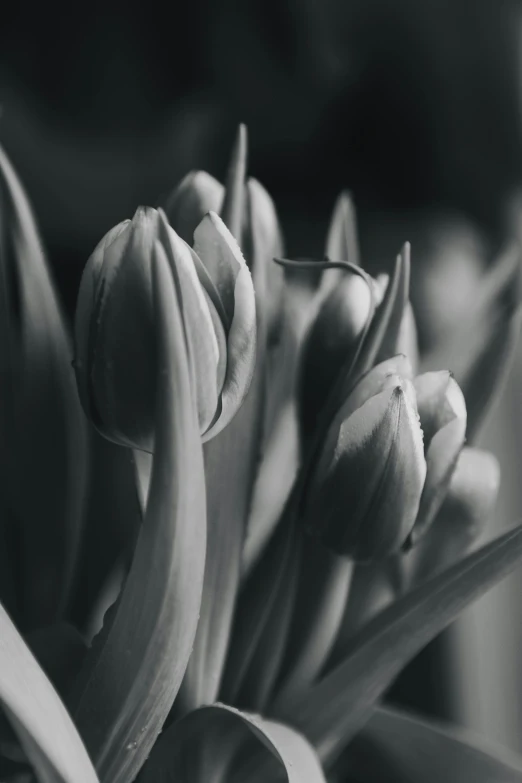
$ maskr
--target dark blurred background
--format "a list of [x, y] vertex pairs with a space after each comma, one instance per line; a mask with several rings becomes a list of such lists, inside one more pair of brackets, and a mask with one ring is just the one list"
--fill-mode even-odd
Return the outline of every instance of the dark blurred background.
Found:
[[520, 0], [400, 0], [394, 4], [379, 0], [206, 0], [162, 6], [112, 0], [85, 5], [9, 4], [3, 9], [0, 44], [2, 118], [0, 136], [30, 192], [57, 274], [66, 287], [68, 304], [73, 300], [79, 269], [99, 238], [114, 222], [132, 214], [137, 202], [153, 202], [191, 167], [205, 168], [222, 177], [237, 122], [246, 122], [250, 130], [250, 171], [268, 187], [279, 205], [291, 253], [321, 254], [326, 223], [336, 194], [344, 186], [353, 190], [359, 208], [363, 238], [375, 254], [388, 252], [387, 239], [372, 238], [375, 213], [395, 214], [397, 224], [428, 224], [438, 211], [470, 221], [495, 241], [502, 230], [505, 202], [520, 183], [522, 166], [519, 94]]
[[[56, 7], [51, 3], [12, 3], [3, 8], [0, 32], [0, 140], [13, 161], [29, 193], [68, 313], [73, 312], [81, 269], [98, 240], [114, 223], [131, 216], [139, 203], [156, 203], [190, 168], [203, 168], [222, 178], [238, 121], [247, 123], [250, 134], [250, 172], [264, 183], [277, 202], [290, 255], [321, 256], [332, 204], [342, 187], [352, 190], [358, 209], [364, 261], [371, 270], [392, 258], [405, 239], [413, 241], [414, 288], [423, 346], [430, 347], [443, 327], [426, 304], [426, 280], [433, 282], [435, 269], [457, 281], [457, 291], [438, 287], [457, 312], [472, 288], [473, 279], [505, 239], [509, 205], [522, 184], [522, 142], [520, 102], [520, 50], [522, 11], [519, 0], [264, 0], [193, 0], [189, 3], [162, 5], [109, 1]], [[412, 665], [393, 692], [397, 699], [451, 718], [445, 646], [438, 642]]]

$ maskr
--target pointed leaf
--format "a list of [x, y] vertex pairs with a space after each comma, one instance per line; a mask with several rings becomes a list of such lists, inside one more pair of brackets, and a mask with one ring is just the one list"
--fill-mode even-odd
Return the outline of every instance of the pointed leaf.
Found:
[[240, 579], [242, 549], [259, 458], [264, 400], [265, 396], [264, 380], [266, 364], [266, 328], [265, 315], [255, 291], [255, 325], [257, 331], [253, 376], [246, 396], [239, 410], [229, 424], [211, 440], [205, 443], [204, 450], [208, 516], [207, 558], [200, 620], [193, 650], [175, 710], [177, 715], [216, 700], [221, 683], [229, 642]]
[[360, 257], [355, 209], [350, 193], [344, 190], [337, 198], [329, 228], [326, 245], [326, 256], [332, 261], [348, 261], [356, 265], [360, 265]]
[[131, 569], [118, 602], [112, 609], [112, 623], [107, 622], [90, 652], [74, 701], [76, 721], [98, 769], [102, 782], [119, 783], [133, 779], [150, 752], [180, 686], [194, 642], [201, 600], [205, 555], [205, 491], [202, 454], [183, 325], [174, 282], [161, 246], [156, 244], [154, 260], [154, 298], [157, 312], [158, 386], [154, 464], [148, 502]]
[[[20, 182], [4, 152], [0, 149], [0, 324], [2, 339], [0, 350], [0, 394], [2, 401], [0, 416], [0, 461], [2, 517], [9, 520], [2, 529], [2, 536], [17, 537], [21, 545], [16, 555], [11, 549], [9, 559], [17, 562], [16, 570], [21, 577], [21, 590], [18, 596], [19, 621], [25, 630], [49, 624], [62, 618], [68, 607], [82, 529], [88, 458], [85, 418], [79, 402], [72, 364], [72, 350], [58, 299], [43, 252], [31, 209]], [[0, 549], [9, 549], [12, 543], [1, 540]]]
[[36, 775], [40, 783], [97, 783], [98, 779], [79, 735], [58, 695], [19, 634], [2, 606], [0, 606], [0, 702], [14, 728], [27, 755], [34, 766]]
[[[354, 775], [362, 783], [373, 783], [377, 774], [380, 783], [438, 783], [462, 783], [466, 781], [477, 783], [513, 783], [522, 781], [522, 759], [505, 749], [477, 737], [473, 737], [463, 730], [444, 726], [424, 718], [418, 718], [405, 712], [387, 707], [377, 709], [346, 755], [344, 766], [347, 774]], [[373, 765], [368, 767], [373, 759]]]
[[228, 426], [204, 447], [208, 513], [207, 556], [201, 614], [193, 650], [176, 707], [182, 713], [216, 700], [220, 685], [228, 647], [240, 576], [242, 547], [258, 456], [261, 415], [262, 389], [261, 358], [258, 354], [258, 362], [250, 389], [240, 410]]
[[296, 301], [292, 291], [287, 289], [285, 293], [279, 344], [267, 350], [266, 361], [264, 418], [263, 427], [262, 456], [256, 477], [243, 552], [243, 575], [248, 574], [269, 540], [280, 518], [297, 475], [300, 460], [299, 427], [295, 390], [300, 348], [302, 337], [300, 322], [302, 315], [301, 301]]
[[367, 720], [375, 703], [403, 666], [423, 647], [452, 621], [460, 611], [513, 569], [522, 556], [522, 527], [517, 527], [427, 582], [396, 602], [368, 624], [354, 640], [351, 653], [332, 671], [297, 697], [277, 706], [273, 713], [278, 719], [289, 720], [311, 740], [325, 763], [331, 764], [354, 735]]
[[284, 252], [284, 243], [274, 202], [264, 187], [255, 179], [249, 178], [246, 184], [247, 200], [247, 218], [241, 246], [251, 270], [255, 289], [259, 304], [265, 315], [267, 327], [267, 336], [269, 348], [279, 340], [283, 310], [283, 300], [285, 296], [284, 269], [272, 260], [276, 257], [280, 257]]
[[245, 202], [245, 181], [247, 161], [247, 130], [245, 124], [240, 124], [232, 153], [226, 180], [226, 186], [224, 198], [221, 210], [221, 215], [223, 220], [236, 240], [240, 242]]
[[468, 420], [468, 437], [470, 441], [474, 438], [482, 425], [488, 412], [494, 404], [502, 389], [514, 358], [522, 321], [522, 308], [517, 306], [513, 309], [507, 309], [500, 317], [492, 327], [486, 342], [461, 381], [461, 385], [466, 401]]
[[[259, 775], [255, 764], [250, 763], [252, 758], [261, 758], [267, 765], [270, 779], [280, 779], [290, 783], [325, 783], [325, 779], [314, 751], [303, 736], [291, 728], [221, 704], [215, 704], [195, 711], [170, 727], [161, 737], [139, 779], [139, 783], [173, 783], [184, 780], [194, 783], [230, 780], [245, 783], [260, 783], [268, 779]], [[233, 755], [243, 745], [245, 761], [239, 768], [228, 771]]]
[[303, 545], [303, 551], [298, 592], [283, 665], [276, 693], [277, 700], [284, 700], [313, 682], [321, 671], [330, 653], [342, 622], [350, 588], [354, 565], [353, 561], [338, 556], [319, 546], [313, 538], [306, 536]]
[[273, 604], [265, 622], [243, 683], [236, 697], [236, 703], [239, 707], [264, 713], [271, 698], [280, 670], [291, 629], [290, 623], [294, 612], [298, 581], [301, 568], [301, 540], [294, 540], [294, 546], [283, 569], [277, 593], [277, 599]]
[[395, 355], [398, 351], [397, 347], [403, 316], [408, 299], [409, 291], [410, 267], [410, 246], [407, 242], [397, 257], [393, 275], [387, 286], [383, 300], [377, 308], [368, 332], [362, 345], [354, 373], [357, 377], [367, 371], [374, 365]]
[[255, 565], [243, 587], [238, 599], [230, 645], [220, 698], [231, 703], [235, 703], [249, 675], [257, 649], [270, 622], [270, 618], [280, 600], [280, 590], [286, 586], [289, 573], [289, 565], [296, 554], [296, 531], [291, 519], [287, 517], [282, 519], [262, 556]]
[[113, 444], [99, 434], [93, 427], [89, 427], [90, 455], [88, 490], [86, 501], [86, 517], [80, 555], [76, 570], [76, 586], [69, 616], [71, 622], [85, 633], [90, 635], [94, 619], [93, 611], [99, 601], [105, 586], [111, 580], [115, 568], [124, 567], [126, 573], [129, 569], [137, 537], [142, 521], [142, 514], [135, 488], [135, 469], [130, 450]]

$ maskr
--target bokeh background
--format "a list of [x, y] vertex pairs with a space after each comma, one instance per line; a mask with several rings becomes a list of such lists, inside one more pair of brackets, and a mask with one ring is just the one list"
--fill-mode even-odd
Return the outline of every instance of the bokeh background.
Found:
[[[131, 216], [139, 203], [155, 204], [190, 168], [203, 168], [222, 178], [237, 122], [246, 122], [250, 132], [250, 172], [266, 185], [278, 205], [290, 256], [321, 257], [327, 224], [337, 192], [350, 188], [357, 205], [364, 262], [371, 271], [387, 265], [407, 238], [413, 249], [413, 294], [422, 346], [426, 352], [448, 340], [453, 326], [473, 304], [474, 285], [518, 223], [522, 182], [522, 5], [519, 0], [267, 0], [202, 0], [168, 5], [99, 0], [85, 5], [9, 4], [3, 9], [0, 31], [0, 141], [12, 159], [30, 195], [67, 312], [72, 315], [82, 267], [98, 240], [114, 223]], [[390, 696], [421, 710], [461, 722], [522, 751], [522, 572], [499, 586], [414, 662], [395, 685]], [[503, 470], [501, 496], [489, 535], [522, 520], [522, 360], [520, 351], [508, 385], [482, 436], [482, 444], [496, 452]]]

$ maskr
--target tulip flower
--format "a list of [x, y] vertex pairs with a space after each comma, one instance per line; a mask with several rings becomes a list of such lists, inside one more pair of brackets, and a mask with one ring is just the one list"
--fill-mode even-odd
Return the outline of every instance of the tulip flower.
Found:
[[192, 247], [195, 241], [194, 232], [206, 213], [212, 211], [219, 214], [237, 241], [251, 270], [255, 285], [257, 306], [265, 318], [269, 343], [276, 341], [281, 326], [282, 300], [284, 287], [282, 270], [272, 263], [272, 257], [281, 255], [283, 248], [282, 236], [274, 204], [266, 189], [254, 178], [246, 178], [247, 137], [245, 125], [240, 125], [231, 158], [226, 187], [206, 171], [190, 171], [166, 199], [164, 209], [171, 226]]
[[[322, 453], [310, 492], [307, 522], [309, 528], [330, 548], [339, 553], [362, 561], [381, 558], [399, 549], [414, 526], [426, 475], [422, 432], [418, 416], [414, 389], [410, 381], [393, 373], [383, 376], [381, 367], [374, 375], [382, 379], [382, 390], [366, 399], [359, 406], [355, 400], [348, 400], [348, 407], [358, 406], [340, 423], [334, 444], [330, 433], [326, 450]], [[361, 392], [356, 389], [352, 397], [357, 398]]]
[[[44, 481], [68, 474], [49, 472], [50, 444], [67, 435], [63, 463], [72, 469], [80, 459], [85, 419], [62, 415], [73, 373], [59, 311], [20, 188], [0, 154], [0, 182], [8, 195], [0, 241], [0, 292], [5, 326], [0, 421], [7, 440], [2, 454], [5, 513], [0, 520], [2, 541], [11, 544], [19, 507], [27, 512], [0, 573], [0, 778], [7, 783], [33, 779], [71, 783], [156, 783], [161, 780], [220, 781], [342, 781], [359, 730], [399, 735], [405, 778], [423, 779], [425, 768], [403, 734], [404, 719], [377, 704], [402, 667], [469, 603], [515, 567], [522, 557], [522, 527], [510, 531], [440, 573], [437, 567], [468, 547], [496, 491], [498, 476], [490, 456], [462, 446], [467, 415], [460, 390], [449, 373], [416, 374], [408, 356], [395, 355], [408, 305], [409, 248], [405, 245], [376, 307], [375, 283], [360, 269], [340, 261], [336, 282], [322, 285], [308, 341], [282, 339], [284, 364], [275, 362], [277, 323], [294, 316], [293, 334], [302, 335], [297, 309], [279, 313], [277, 278], [269, 279], [269, 255], [280, 240], [273, 205], [259, 185], [244, 182], [244, 133], [223, 195], [206, 176], [190, 175], [171, 202], [171, 220], [185, 224], [181, 237], [162, 211], [143, 207], [107, 234], [91, 256], [82, 279], [75, 326], [77, 383], [85, 413], [105, 436], [117, 442], [129, 465], [139, 449], [152, 449], [150, 487], [143, 499], [138, 534], [123, 542], [117, 571], [88, 615], [97, 620], [106, 609], [101, 629], [89, 645], [74, 614], [63, 609], [42, 615], [26, 598], [28, 585], [45, 596], [45, 576], [57, 570], [65, 598], [83, 576], [76, 563], [89, 560], [88, 537], [76, 535], [79, 510], [93, 497], [78, 495], [65, 524], [56, 519], [56, 496], [70, 494], [69, 482], [53, 480], [50, 494], [42, 491]], [[281, 414], [271, 383], [275, 375], [283, 399], [297, 410], [296, 367], [319, 367], [322, 358], [330, 376], [324, 395], [309, 412], [318, 423], [303, 447], [295, 483], [283, 509], [278, 510], [248, 569], [241, 571], [242, 554], [249, 547], [245, 529], [254, 481], [258, 504], [271, 500], [280, 476], [259, 466], [268, 420], [281, 441]], [[487, 752], [408, 718], [410, 729], [433, 754], [450, 745], [457, 778], [522, 780], [522, 763]], [[405, 561], [437, 575], [400, 596], [391, 581], [382, 585], [391, 561], [399, 574]], [[341, 223], [330, 237], [337, 258], [357, 254], [355, 232]], [[368, 604], [383, 611], [353, 635], [348, 623], [353, 599], [362, 602], [357, 617], [364, 622]], [[377, 590], [357, 577], [369, 559]], [[136, 492], [135, 476], [127, 470], [121, 477], [129, 496]], [[114, 509], [119, 504], [112, 471], [106, 479]], [[265, 389], [274, 415], [264, 415]], [[75, 546], [59, 546], [58, 530]], [[339, 209], [339, 221], [350, 219], [351, 209]], [[257, 319], [261, 350], [254, 356]], [[242, 242], [251, 274], [233, 236]], [[49, 379], [44, 396], [36, 382]], [[255, 358], [255, 376], [246, 393]]]
[[251, 277], [237, 244], [217, 215], [211, 212], [201, 220], [195, 232], [196, 242], [193, 251], [170, 226], [161, 210], [139, 207], [132, 221], [124, 221], [109, 231], [93, 252], [83, 273], [77, 307], [75, 368], [83, 407], [100, 432], [113, 441], [152, 452], [155, 390], [155, 357], [152, 326], [153, 318], [151, 263], [154, 242], [160, 242], [171, 268], [177, 271], [183, 304], [184, 328], [193, 367], [200, 433], [206, 441], [224, 428], [238, 410], [248, 389], [253, 370], [255, 354], [255, 303]]

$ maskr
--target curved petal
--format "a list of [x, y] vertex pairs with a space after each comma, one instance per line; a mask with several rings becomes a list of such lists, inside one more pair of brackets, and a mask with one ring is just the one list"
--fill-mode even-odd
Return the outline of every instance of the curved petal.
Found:
[[180, 237], [191, 245], [193, 241], [194, 231], [204, 216], [210, 211], [220, 212], [224, 195], [224, 188], [222, 184], [207, 172], [199, 170], [190, 172], [184, 177], [165, 202], [164, 209], [170, 224]]
[[424, 535], [431, 525], [444, 500], [465, 441], [465, 420], [455, 418], [438, 431], [432, 439], [426, 454], [427, 472], [419, 507], [418, 516], [410, 536], [409, 543], [413, 546]]
[[236, 242], [224, 224], [216, 214], [209, 213], [196, 229], [194, 249], [201, 259], [214, 282], [219, 293], [230, 323], [225, 326], [227, 332], [227, 368], [221, 398], [221, 412], [217, 420], [205, 434], [204, 440], [208, 440], [222, 430], [230, 422], [246, 396], [254, 370], [256, 351], [256, 307], [254, 290], [250, 272]]

